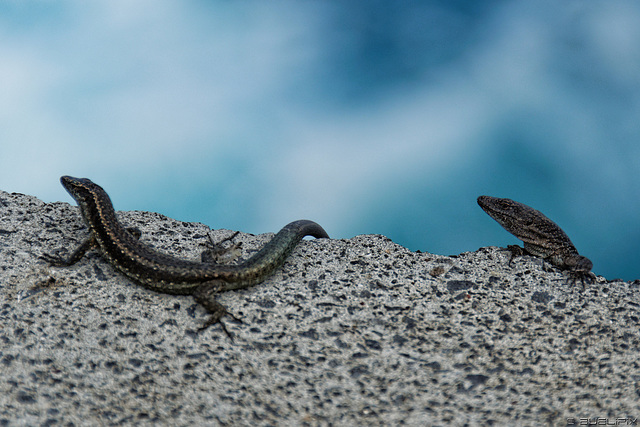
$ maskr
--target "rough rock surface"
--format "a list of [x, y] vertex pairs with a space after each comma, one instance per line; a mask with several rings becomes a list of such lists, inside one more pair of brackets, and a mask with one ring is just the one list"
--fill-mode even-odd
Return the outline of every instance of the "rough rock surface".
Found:
[[[0, 192], [0, 425], [376, 425], [562, 425], [585, 418], [640, 418], [640, 282], [607, 281], [600, 276], [594, 284], [569, 286], [565, 275], [555, 269], [545, 272], [540, 258], [520, 257], [508, 266], [509, 252], [493, 246], [453, 257], [412, 252], [379, 235], [364, 235], [345, 240], [304, 240], [282, 268], [264, 282], [250, 289], [223, 293], [219, 298], [243, 323], [225, 317], [233, 342], [216, 326], [197, 333], [208, 314], [188, 296], [161, 295], [134, 284], [111, 268], [95, 251], [68, 269], [51, 267], [37, 258], [42, 252], [70, 251], [87, 236], [77, 208], [66, 203], [46, 204], [34, 197]], [[179, 222], [153, 212], [120, 212], [122, 223], [142, 229], [144, 243], [177, 256], [197, 259], [208, 241], [209, 228], [203, 224]], [[239, 234], [235, 240], [242, 241], [242, 257], [247, 257], [272, 236]], [[217, 229], [212, 236], [221, 240], [231, 232]]]

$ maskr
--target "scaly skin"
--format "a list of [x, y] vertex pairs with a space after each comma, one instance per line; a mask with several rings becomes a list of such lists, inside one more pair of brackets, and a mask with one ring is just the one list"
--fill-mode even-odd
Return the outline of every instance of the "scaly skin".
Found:
[[[592, 278], [592, 262], [587, 258], [580, 255], [566, 233], [556, 224], [540, 212], [528, 206], [510, 199], [485, 196], [481, 196], [476, 200], [481, 208], [509, 232], [524, 242], [524, 250], [528, 253], [542, 258], [562, 269], [569, 270], [574, 279], [579, 278], [584, 282], [584, 278]], [[514, 254], [514, 250], [510, 248]]]
[[287, 225], [278, 232], [274, 238], [252, 257], [238, 265], [215, 265], [181, 259], [157, 251], [139, 242], [135, 232], [124, 228], [117, 219], [114, 208], [108, 195], [101, 187], [88, 179], [63, 176], [60, 181], [65, 188], [78, 203], [84, 220], [90, 231], [90, 237], [66, 259], [56, 256], [46, 255], [42, 257], [53, 265], [64, 266], [71, 265], [80, 260], [89, 249], [96, 247], [110, 264], [134, 281], [152, 290], [169, 294], [192, 295], [209, 311], [213, 313], [213, 317], [204, 327], [217, 322], [227, 312], [215, 299], [215, 294], [223, 291], [246, 288], [261, 282], [283, 264], [285, 260], [302, 238], [308, 235], [318, 238], [325, 238], [329, 237], [323, 228], [315, 222], [304, 220], [295, 221]]

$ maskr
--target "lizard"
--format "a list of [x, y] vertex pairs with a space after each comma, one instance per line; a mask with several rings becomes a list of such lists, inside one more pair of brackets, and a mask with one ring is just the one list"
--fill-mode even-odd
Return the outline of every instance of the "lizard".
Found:
[[577, 279], [581, 280], [584, 287], [584, 280], [594, 279], [594, 275], [591, 271], [593, 264], [588, 258], [580, 255], [566, 233], [555, 223], [539, 211], [526, 205], [507, 198], [500, 198], [488, 196], [480, 196], [477, 200], [479, 206], [505, 229], [523, 242], [524, 249], [514, 244], [507, 247], [511, 252], [510, 264], [514, 257], [519, 255], [528, 254], [540, 257], [561, 269], [568, 270], [574, 283]]
[[287, 257], [303, 237], [330, 238], [325, 230], [317, 223], [307, 220], [294, 221], [282, 228], [270, 241], [251, 257], [236, 265], [216, 264], [181, 259], [155, 250], [139, 241], [140, 233], [137, 229], [126, 229], [118, 220], [110, 198], [103, 188], [86, 178], [63, 176], [59, 179], [63, 186], [76, 201], [91, 235], [66, 258], [50, 254], [44, 254], [40, 257], [54, 266], [70, 266], [79, 261], [87, 251], [96, 248], [113, 267], [138, 284], [157, 292], [180, 295], [190, 295], [210, 313], [210, 317], [199, 330], [203, 330], [218, 322], [226, 334], [230, 336], [221, 318], [227, 314], [235, 318], [215, 297], [220, 292], [248, 288], [261, 282], [282, 265]]

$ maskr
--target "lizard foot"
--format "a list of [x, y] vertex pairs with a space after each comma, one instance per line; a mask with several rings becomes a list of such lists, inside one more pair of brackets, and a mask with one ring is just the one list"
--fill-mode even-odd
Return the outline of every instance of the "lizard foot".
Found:
[[209, 242], [210, 247], [201, 253], [201, 262], [209, 264], [217, 264], [224, 255], [233, 260], [239, 258], [240, 254], [240, 249], [242, 242], [233, 244], [227, 248], [222, 244], [233, 239], [240, 233], [237, 231], [230, 236], [225, 238], [219, 242], [215, 242], [210, 234], [208, 235], [210, 243]]

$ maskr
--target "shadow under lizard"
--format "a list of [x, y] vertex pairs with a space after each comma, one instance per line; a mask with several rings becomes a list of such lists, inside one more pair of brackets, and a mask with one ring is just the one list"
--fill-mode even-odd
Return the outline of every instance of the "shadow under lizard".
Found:
[[323, 228], [315, 222], [307, 220], [294, 221], [282, 228], [264, 247], [251, 257], [237, 265], [212, 264], [182, 259], [159, 252], [139, 242], [139, 232], [124, 228], [118, 220], [110, 199], [106, 192], [100, 186], [85, 178], [62, 176], [60, 180], [63, 186], [77, 202], [84, 220], [91, 234], [68, 258], [47, 254], [42, 255], [43, 259], [56, 266], [69, 266], [79, 261], [87, 251], [96, 247], [110, 264], [135, 282], [151, 290], [169, 294], [190, 295], [210, 313], [212, 317], [199, 329], [202, 330], [215, 323], [220, 323], [224, 331], [228, 334], [225, 325], [219, 321], [225, 314], [229, 314], [224, 306], [215, 300], [215, 296], [220, 292], [251, 287], [261, 282], [283, 264], [286, 258], [293, 250], [303, 237], [327, 238], [329, 237]]

